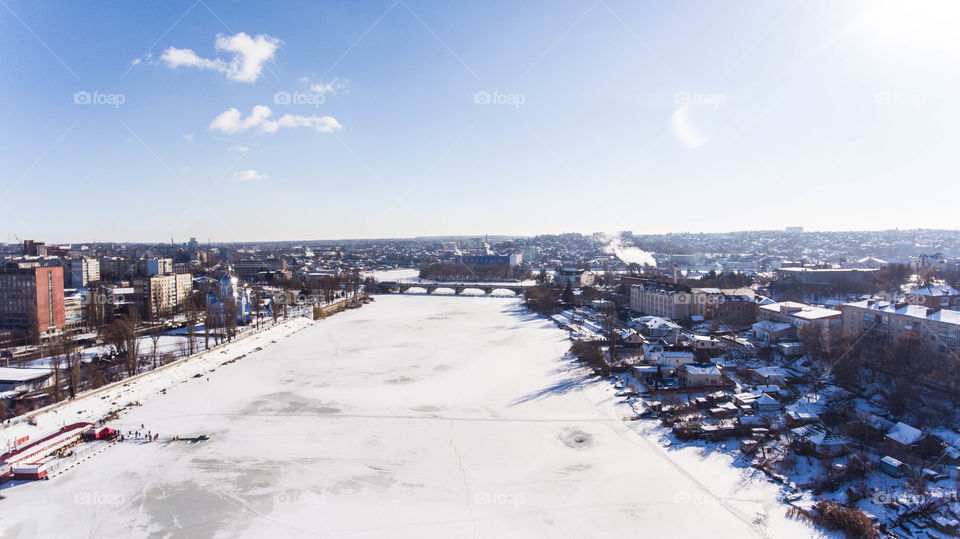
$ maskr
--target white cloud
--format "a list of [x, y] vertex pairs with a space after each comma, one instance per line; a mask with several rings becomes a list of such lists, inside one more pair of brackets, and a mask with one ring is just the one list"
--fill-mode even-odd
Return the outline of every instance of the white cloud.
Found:
[[268, 176], [264, 175], [253, 169], [248, 169], [250, 170], [238, 171], [234, 173], [230, 180], [232, 182], [242, 182], [268, 179]]
[[129, 68], [132, 68], [140, 64], [145, 60], [149, 61], [153, 58], [152, 53], [147, 53], [141, 57], [136, 58], [130, 61]]
[[335, 78], [326, 83], [319, 81], [310, 84], [311, 91], [320, 95], [335, 94], [346, 89], [348, 84], [348, 81], [344, 79]]
[[219, 59], [211, 60], [203, 58], [198, 55], [191, 49], [180, 49], [173, 47], [169, 47], [160, 55], [160, 60], [166, 63], [169, 68], [176, 68], [182, 66], [194, 67], [202, 69], [212, 69], [225, 72], [227, 67], [226, 63]]
[[188, 133], [190, 134], [186, 134], [182, 135], [184, 140], [188, 142], [192, 142], [194, 139], [194, 134], [192, 133]]
[[243, 32], [230, 36], [218, 35], [216, 41], [216, 50], [233, 54], [229, 62], [219, 58], [211, 59], [203, 58], [191, 49], [180, 49], [172, 46], [165, 49], [160, 58], [170, 69], [184, 66], [217, 71], [225, 74], [228, 79], [243, 82], [255, 82], [260, 76], [265, 63], [272, 60], [281, 43], [279, 39], [265, 35], [251, 36]]
[[287, 114], [276, 120], [269, 120], [272, 113], [268, 106], [258, 105], [253, 107], [251, 114], [244, 119], [237, 108], [231, 108], [217, 116], [209, 125], [209, 130], [217, 130], [230, 134], [256, 129], [263, 133], [275, 133], [280, 127], [307, 127], [322, 132], [332, 132], [338, 130], [342, 127], [336, 119], [330, 116], [304, 116]]
[[236, 152], [243, 153], [248, 152], [250, 148], [246, 146], [242, 145], [234, 145], [236, 146], [232, 146], [227, 149], [228, 152]]

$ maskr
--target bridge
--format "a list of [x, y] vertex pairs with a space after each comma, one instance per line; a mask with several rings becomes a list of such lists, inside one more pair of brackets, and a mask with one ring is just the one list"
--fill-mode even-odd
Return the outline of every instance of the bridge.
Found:
[[517, 281], [501, 282], [452, 282], [430, 281], [383, 281], [378, 283], [379, 291], [384, 292], [394, 292], [405, 293], [414, 288], [424, 289], [427, 294], [432, 294], [438, 289], [448, 289], [453, 290], [455, 295], [459, 295], [468, 290], [481, 290], [485, 295], [489, 295], [496, 290], [508, 290], [513, 292], [518, 296], [522, 295], [527, 289], [536, 285]]

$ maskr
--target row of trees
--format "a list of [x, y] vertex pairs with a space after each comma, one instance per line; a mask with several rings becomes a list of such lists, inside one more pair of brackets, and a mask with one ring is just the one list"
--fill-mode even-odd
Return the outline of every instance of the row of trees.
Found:
[[[955, 405], [960, 403], [960, 354], [953, 352], [936, 353], [923, 343], [920, 335], [915, 331], [906, 331], [894, 342], [881, 332], [868, 329], [865, 334], [848, 333], [841, 328], [822, 330], [811, 325], [799, 330], [798, 335], [806, 353], [826, 371], [830, 373], [836, 383], [855, 392], [870, 384], [883, 388], [888, 405], [894, 413], [903, 413], [909, 409], [912, 400], [925, 390], [925, 383], [930, 382], [949, 390]], [[917, 419], [922, 422], [929, 408], [919, 407]]]

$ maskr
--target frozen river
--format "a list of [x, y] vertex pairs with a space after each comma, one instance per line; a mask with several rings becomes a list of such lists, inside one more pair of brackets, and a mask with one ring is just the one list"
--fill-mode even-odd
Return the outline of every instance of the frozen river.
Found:
[[[806, 525], [786, 518], [775, 487], [717, 454], [701, 454], [699, 449], [668, 450], [636, 431], [637, 423], [623, 420], [632, 410], [619, 402], [608, 382], [587, 381], [582, 372], [563, 357], [570, 343], [550, 322], [526, 312], [515, 299], [380, 295], [374, 303], [315, 323], [209, 375], [173, 385], [120, 417], [125, 429], [144, 427], [162, 435], [159, 443], [120, 443], [52, 480], [0, 489], [0, 537], [104, 536], [515, 537], [807, 537], [814, 532]], [[183, 438], [207, 434], [207, 442], [163, 442], [175, 434]]]

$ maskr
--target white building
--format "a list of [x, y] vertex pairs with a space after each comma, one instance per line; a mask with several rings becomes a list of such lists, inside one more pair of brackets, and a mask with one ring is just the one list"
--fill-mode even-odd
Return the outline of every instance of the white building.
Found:
[[52, 375], [53, 371], [48, 368], [24, 368], [0, 367], [0, 391], [7, 392], [28, 392], [44, 388], [52, 385], [53, 379]]
[[69, 259], [64, 273], [65, 277], [65, 286], [76, 288], [82, 288], [93, 282], [98, 282], [101, 280], [100, 271], [100, 264], [98, 259], [86, 257], [78, 257]]

